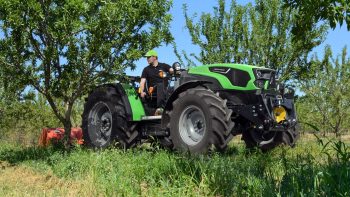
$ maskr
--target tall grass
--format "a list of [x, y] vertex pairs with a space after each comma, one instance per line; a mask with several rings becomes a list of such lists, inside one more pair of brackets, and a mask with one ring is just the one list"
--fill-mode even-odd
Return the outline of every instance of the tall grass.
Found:
[[85, 189], [93, 191], [93, 195], [112, 196], [335, 196], [348, 196], [350, 192], [350, 156], [349, 147], [341, 141], [331, 141], [323, 143], [301, 143], [294, 149], [280, 147], [268, 153], [262, 153], [258, 151], [246, 152], [242, 145], [236, 145], [230, 148], [227, 154], [214, 154], [203, 156], [184, 155], [163, 150], [156, 150], [139, 148], [126, 151], [115, 149], [109, 149], [101, 151], [95, 151], [79, 148], [69, 151], [52, 147], [47, 149], [0, 146], [0, 160], [9, 162], [16, 165], [20, 164], [29, 166], [38, 171], [45, 172], [51, 172], [56, 176], [63, 179], [76, 181], [89, 180], [91, 188]]

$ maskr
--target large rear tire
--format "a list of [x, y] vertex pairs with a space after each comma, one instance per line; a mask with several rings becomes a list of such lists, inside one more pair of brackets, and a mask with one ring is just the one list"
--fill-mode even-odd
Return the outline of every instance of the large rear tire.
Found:
[[117, 92], [115, 87], [107, 85], [108, 86], [102, 86], [98, 88], [90, 94], [84, 106], [84, 111], [82, 117], [82, 126], [83, 132], [84, 144], [90, 147], [97, 148], [104, 148], [112, 144], [116, 140], [118, 146], [122, 148], [129, 148], [135, 145], [137, 141], [138, 137], [138, 131], [130, 131], [128, 123], [126, 117], [126, 113], [125, 106], [121, 99], [121, 97]]
[[173, 109], [169, 112], [170, 120], [170, 138], [176, 150], [183, 152], [188, 152], [196, 154], [206, 153], [213, 144], [217, 150], [222, 151], [226, 149], [227, 145], [233, 136], [231, 132], [234, 124], [231, 119], [232, 110], [228, 109], [226, 105], [226, 100], [222, 99], [211, 91], [203, 88], [197, 88], [193, 89], [190, 89], [184, 92], [180, 93], [179, 97], [173, 103]]

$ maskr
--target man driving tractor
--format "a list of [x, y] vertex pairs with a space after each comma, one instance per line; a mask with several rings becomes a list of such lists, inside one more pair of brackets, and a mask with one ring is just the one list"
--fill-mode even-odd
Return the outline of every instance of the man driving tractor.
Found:
[[[148, 66], [146, 66], [143, 70], [141, 77], [140, 86], [140, 94], [141, 98], [145, 98], [147, 94], [151, 97], [156, 94], [157, 100], [155, 115], [161, 115], [165, 104], [166, 96], [167, 80], [164, 79], [166, 75], [165, 73], [167, 72], [171, 74], [175, 71], [170, 66], [170, 65], [163, 63], [158, 62], [158, 55], [156, 51], [154, 50], [150, 50], [144, 55], [147, 59]], [[146, 88], [147, 86], [146, 91], [145, 90], [145, 86]]]
[[86, 100], [82, 117], [82, 125], [84, 144], [91, 147], [104, 148], [113, 144], [125, 149], [133, 147], [140, 143], [157, 140], [162, 147], [167, 147], [174, 150], [196, 154], [206, 153], [212, 150], [213, 146], [219, 151], [224, 151], [234, 136], [241, 134], [247, 148], [259, 148], [263, 151], [268, 151], [281, 144], [285, 144], [294, 147], [299, 135], [297, 116], [294, 102], [295, 92], [292, 88], [285, 87], [276, 80], [276, 70], [257, 66], [242, 64], [222, 63], [210, 64], [181, 69], [181, 65], [175, 62], [172, 67], [158, 62], [158, 55], [156, 51], [152, 50], [145, 54], [149, 65], [143, 69], [141, 78], [132, 76], [122, 82], [103, 84], [98, 86], [91, 92]]

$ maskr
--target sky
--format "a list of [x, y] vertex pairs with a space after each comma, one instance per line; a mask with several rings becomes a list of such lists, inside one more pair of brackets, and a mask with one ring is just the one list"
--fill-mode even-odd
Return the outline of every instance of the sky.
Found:
[[[182, 8], [183, 4], [187, 4], [188, 8], [188, 13], [190, 17], [195, 13], [199, 15], [204, 12], [207, 13], [209, 12], [212, 13], [213, 7], [218, 5], [216, 0], [205, 0], [201, 1], [195, 0], [173, 0], [173, 6], [170, 10], [170, 14], [173, 16], [173, 20], [171, 24], [170, 30], [173, 35], [176, 44], [179, 51], [185, 50], [188, 54], [192, 52], [197, 53], [199, 52], [199, 48], [191, 43], [191, 38], [188, 32], [185, 28], [185, 20]], [[331, 46], [334, 54], [340, 54], [344, 46], [346, 45], [350, 48], [350, 31], [347, 31], [346, 25], [343, 24], [342, 28], [338, 27], [334, 30], [330, 29], [324, 43], [314, 49], [313, 53], [317, 53], [320, 58], [323, 53], [323, 49], [327, 44]], [[169, 45], [167, 46], [162, 46], [154, 49], [158, 52], [159, 61], [171, 65], [178, 60], [173, 51], [173, 46]], [[134, 71], [126, 70], [126, 74], [135, 76], [139, 76], [146, 65], [147, 67], [147, 62], [145, 58], [141, 58], [140, 60], [136, 62], [136, 68]], [[251, 1], [237, 0], [238, 4], [244, 5]], [[226, 0], [227, 8], [231, 0]]]

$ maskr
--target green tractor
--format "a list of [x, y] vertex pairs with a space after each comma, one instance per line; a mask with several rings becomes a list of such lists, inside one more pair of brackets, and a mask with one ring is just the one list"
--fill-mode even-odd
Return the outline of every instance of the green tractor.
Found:
[[161, 115], [155, 116], [154, 96], [150, 95], [147, 99], [141, 99], [138, 90], [139, 77], [128, 77], [128, 80], [112, 84], [106, 84], [99, 86], [91, 92], [86, 100], [82, 117], [82, 123], [84, 142], [87, 146], [95, 148], [103, 148], [115, 143], [124, 148], [129, 148], [151, 139], [156, 139], [161, 146], [183, 152], [188, 152], [196, 154], [204, 153], [212, 149], [223, 151], [234, 136], [241, 134], [247, 148], [261, 148], [264, 152], [282, 144], [293, 146], [298, 138], [297, 121], [294, 103], [294, 89], [284, 87], [276, 81], [275, 70], [262, 67], [238, 64], [214, 64], [195, 67], [186, 70], [181, 68], [179, 63], [174, 63], [173, 67], [175, 71], [173, 75], [164, 78], [166, 86], [167, 96], [165, 108]]

